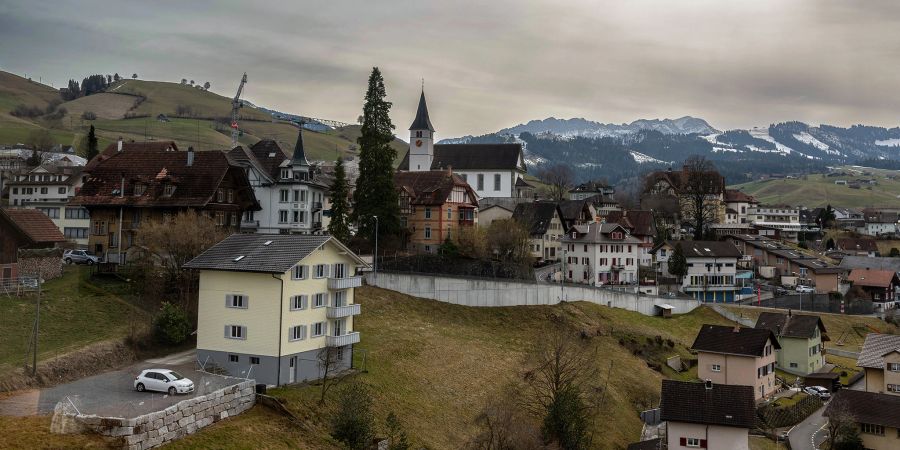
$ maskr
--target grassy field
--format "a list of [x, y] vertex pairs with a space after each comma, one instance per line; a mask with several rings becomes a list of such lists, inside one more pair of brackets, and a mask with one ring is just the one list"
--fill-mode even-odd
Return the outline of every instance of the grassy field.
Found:
[[[233, 88], [221, 86], [215, 87], [217, 91], [230, 93], [228, 97], [220, 95], [210, 91], [206, 91], [178, 83], [156, 81], [130, 80], [121, 81], [107, 89], [108, 93], [119, 94], [141, 95], [147, 98], [133, 112], [137, 114], [146, 114], [154, 117], [158, 114], [174, 115], [179, 105], [190, 106], [193, 114], [202, 117], [230, 117], [232, 97], [238, 86], [239, 79], [236, 79]], [[240, 112], [240, 117], [255, 120], [271, 120], [271, 115], [249, 106], [244, 106]]]
[[[362, 287], [356, 296], [364, 311], [354, 324], [363, 337], [355, 352], [356, 366], [367, 369], [353, 378], [371, 386], [375, 396], [376, 416], [379, 422], [392, 410], [399, 416], [417, 448], [459, 448], [477, 430], [472, 422], [490, 400], [523, 374], [524, 360], [532, 346], [560, 319], [573, 334], [584, 330], [591, 337], [588, 344], [602, 356], [597, 358], [598, 368], [605, 378], [612, 364], [606, 409], [597, 425], [599, 448], [622, 448], [639, 437], [641, 424], [636, 412], [657, 404], [662, 375], [647, 366], [657, 355], [686, 354], [699, 326], [704, 323], [728, 323], [720, 316], [705, 308], [668, 320], [586, 303], [576, 303], [544, 307], [472, 308], [413, 298], [389, 291]], [[265, 448], [335, 448], [328, 434], [327, 417], [332, 405], [318, 406], [319, 386], [277, 388], [270, 392], [286, 401], [288, 407], [300, 417], [306, 432], [289, 442], [273, 442], [279, 433], [272, 429], [278, 423], [262, 421], [255, 415], [242, 416], [215, 425], [173, 446], [177, 448], [219, 448], [238, 432], [246, 442], [261, 442]], [[635, 355], [628, 343], [632, 339], [639, 344], [657, 336], [674, 341], [675, 347], [654, 352], [649, 346], [640, 355]], [[284, 432], [296, 433], [296, 425], [291, 425]]]
[[0, 448], [15, 449], [100, 449], [115, 448], [108, 445], [99, 435], [81, 435], [55, 434], [50, 432], [51, 416], [14, 417], [6, 416], [0, 416]]
[[[66, 266], [64, 276], [44, 283], [41, 310], [41, 330], [39, 344], [39, 361], [47, 359], [79, 348], [92, 343], [125, 336], [132, 320], [146, 318], [146, 313], [123, 300], [116, 291], [117, 285], [90, 281], [87, 266]], [[3, 343], [0, 347], [0, 373], [22, 366], [26, 359], [35, 313], [35, 295], [24, 297], [10, 297], [0, 296], [0, 329], [4, 330]]]
[[[822, 174], [812, 174], [803, 178], [756, 181], [730, 186], [729, 188], [738, 189], [757, 198], [763, 204], [785, 204], [809, 207], [807, 208], [822, 207], [827, 205], [858, 208], [869, 207], [900, 207], [900, 180], [891, 180], [884, 178], [890, 171], [867, 169], [872, 175], [862, 175], [861, 170], [857, 169], [858, 175], [837, 177], [827, 177]], [[863, 185], [862, 189], [852, 189], [845, 185], [834, 185], [835, 180], [871, 179], [876, 178], [878, 184], [874, 186]], [[853, 173], [850, 168], [844, 168], [846, 172]], [[898, 172], [893, 171], [894, 176]]]
[[[816, 313], [822, 319], [828, 334], [831, 340], [825, 343], [826, 348], [836, 348], [849, 351], [858, 352], [865, 340], [865, 335], [871, 332], [894, 334], [900, 334], [900, 330], [894, 326], [874, 317], [821, 313]], [[787, 312], [784, 310], [729, 305], [725, 307], [736, 313], [740, 313], [754, 321], [758, 318], [761, 311]]]

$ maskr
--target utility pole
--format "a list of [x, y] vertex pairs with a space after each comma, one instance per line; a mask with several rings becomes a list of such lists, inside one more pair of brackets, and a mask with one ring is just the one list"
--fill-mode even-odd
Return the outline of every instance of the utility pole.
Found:
[[32, 376], [36, 377], [38, 350], [38, 341], [40, 321], [40, 307], [42, 291], [41, 280], [41, 276], [39, 272], [37, 279], [38, 291], [36, 302], [36, 311], [33, 341], [33, 347], [34, 351], [33, 355]]
[[561, 291], [560, 300], [561, 302], [564, 301], [564, 285], [565, 271], [565, 267], [567, 256], [567, 250], [563, 250], [563, 258], [561, 263], [560, 286]]
[[378, 245], [378, 231], [379, 225], [378, 216], [374, 214], [373, 218], [375, 219], [375, 245], [373, 257], [373, 266], [374, 280], [377, 285], [377, 267]]

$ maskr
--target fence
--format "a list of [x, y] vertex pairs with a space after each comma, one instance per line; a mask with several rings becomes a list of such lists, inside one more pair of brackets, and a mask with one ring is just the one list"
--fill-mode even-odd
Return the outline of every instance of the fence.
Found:
[[0, 279], [0, 296], [19, 296], [33, 292], [37, 292], [39, 281], [37, 276], [21, 276], [14, 278], [8, 278]]
[[746, 305], [757, 306], [780, 309], [791, 309], [797, 311], [817, 312], [856, 315], [871, 315], [875, 313], [873, 303], [869, 301], [857, 301], [853, 302], [843, 301], [843, 305], [841, 299], [830, 298], [828, 294], [791, 295], [776, 297], [759, 301], [754, 298], [748, 301], [741, 302]]
[[623, 292], [583, 285], [538, 283], [534, 281], [518, 280], [484, 279], [472, 277], [457, 277], [446, 275], [381, 272], [366, 274], [368, 284], [414, 296], [467, 306], [493, 307], [533, 305], [551, 305], [566, 301], [587, 301], [610, 307], [615, 307], [638, 312], [647, 315], [660, 315], [663, 309], [669, 309], [674, 314], [688, 313], [702, 304], [696, 300], [651, 296], [629, 292]]

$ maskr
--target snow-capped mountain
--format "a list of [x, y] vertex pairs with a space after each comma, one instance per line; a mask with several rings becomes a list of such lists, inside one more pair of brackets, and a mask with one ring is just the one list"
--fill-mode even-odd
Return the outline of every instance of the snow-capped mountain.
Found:
[[606, 124], [592, 121], [581, 118], [565, 119], [549, 118], [541, 120], [534, 120], [498, 131], [498, 134], [510, 134], [517, 135], [523, 132], [528, 132], [533, 134], [548, 133], [564, 137], [572, 137], [576, 136], [589, 137], [621, 136], [635, 133], [642, 130], [649, 130], [658, 131], [664, 134], [709, 134], [719, 132], [702, 119], [687, 116], [676, 119], [640, 119], [627, 124]]

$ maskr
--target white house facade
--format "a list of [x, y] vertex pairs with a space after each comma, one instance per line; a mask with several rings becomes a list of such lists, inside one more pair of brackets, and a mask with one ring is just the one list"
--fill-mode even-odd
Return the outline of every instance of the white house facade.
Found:
[[572, 226], [562, 240], [563, 275], [566, 280], [598, 286], [610, 284], [632, 284], [638, 282], [638, 271], [641, 241], [630, 235], [622, 225], [611, 223], [589, 223], [591, 224]]
[[80, 246], [87, 247], [90, 225], [90, 217], [87, 210], [78, 206], [69, 206], [69, 201], [78, 191], [83, 184], [82, 173], [83, 167], [79, 166], [45, 164], [35, 168], [28, 172], [14, 176], [13, 180], [7, 183], [9, 190], [9, 204], [13, 207], [20, 207], [37, 209], [48, 216], [68, 240]]

